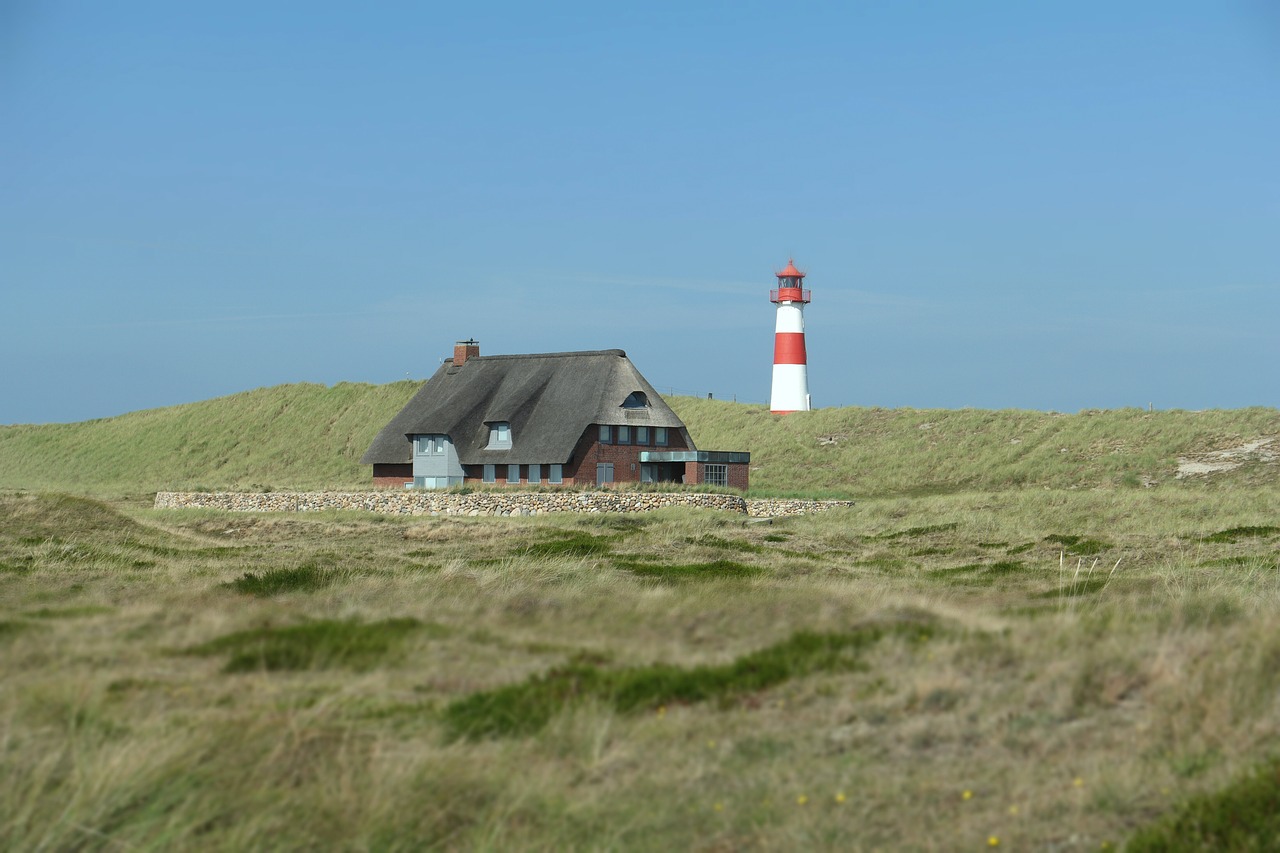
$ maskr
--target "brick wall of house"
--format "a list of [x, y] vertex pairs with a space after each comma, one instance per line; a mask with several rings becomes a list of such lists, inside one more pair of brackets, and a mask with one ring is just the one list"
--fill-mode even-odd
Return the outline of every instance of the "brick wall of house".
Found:
[[[749, 487], [749, 464], [726, 464], [727, 483], [729, 487], [746, 491]], [[685, 483], [705, 483], [705, 469], [707, 463], [695, 462], [686, 462]]]
[[[573, 461], [565, 467], [566, 483], [571, 476], [576, 483], [591, 484], [596, 483], [596, 466], [600, 463], [614, 463], [614, 482], [640, 482], [639, 452], [650, 450], [688, 450], [682, 430], [668, 429], [668, 444], [661, 446], [654, 444], [654, 430], [650, 428], [648, 444], [602, 444], [599, 440], [599, 426], [593, 424], [586, 429], [575, 446], [572, 457]], [[616, 441], [617, 429], [615, 425], [613, 433]], [[633, 442], [635, 427], [631, 426]]]
[[378, 488], [390, 488], [403, 489], [406, 483], [413, 483], [412, 464], [384, 464], [373, 464], [373, 487]]

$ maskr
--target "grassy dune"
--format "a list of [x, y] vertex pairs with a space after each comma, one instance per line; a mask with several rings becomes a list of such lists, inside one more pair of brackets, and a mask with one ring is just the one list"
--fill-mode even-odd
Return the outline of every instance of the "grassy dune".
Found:
[[[278, 515], [154, 510], [144, 496], [159, 488], [342, 488], [368, 483], [357, 457], [417, 383], [290, 386], [82, 424], [0, 427], [0, 848], [11, 849], [597, 849], [1111, 849], [1273, 849], [1280, 828], [1280, 499], [1277, 410], [1076, 413], [835, 409], [775, 418], [756, 407], [683, 397], [671, 400], [703, 448], [751, 449], [760, 493], [858, 496], [855, 508], [763, 525], [714, 511], [499, 519], [393, 518], [353, 513]], [[1240, 465], [1202, 477], [1175, 478], [1183, 459]]]
[[0, 844], [7, 849], [163, 848], [902, 849], [1105, 849], [1137, 835], [1140, 849], [1266, 849], [1274, 840], [1275, 772], [1259, 766], [1280, 735], [1280, 501], [1274, 487], [1243, 487], [1207, 494], [1199, 489], [1027, 490], [868, 500], [851, 509], [761, 526], [715, 511], [516, 519], [392, 518], [352, 513], [289, 516], [153, 510], [126, 503], [27, 493], [0, 496]]
[[[752, 451], [754, 492], [822, 496], [922, 495], [1019, 487], [1129, 487], [1173, 482], [1180, 456], [1233, 448], [1260, 438], [1280, 436], [1280, 410], [1263, 408], [1198, 412], [1088, 411], [1072, 415], [1024, 411], [837, 408], [777, 417], [758, 406], [678, 396], [669, 400], [702, 448]], [[357, 462], [375, 434], [418, 388], [417, 382], [406, 381], [380, 386], [344, 383], [331, 387], [303, 384], [260, 389], [213, 400], [76, 424], [0, 426], [0, 488], [52, 489], [105, 496], [175, 489], [299, 489], [368, 487], [370, 471]], [[1256, 484], [1280, 482], [1280, 465], [1274, 461], [1215, 476], [1215, 484]]]
[[333, 386], [295, 384], [258, 389], [216, 399], [73, 424], [0, 426], [0, 488], [55, 489], [88, 494], [129, 494], [168, 489], [231, 488], [367, 488], [370, 470], [357, 462], [376, 434], [418, 388], [421, 382], [405, 381], [383, 385], [343, 383]]

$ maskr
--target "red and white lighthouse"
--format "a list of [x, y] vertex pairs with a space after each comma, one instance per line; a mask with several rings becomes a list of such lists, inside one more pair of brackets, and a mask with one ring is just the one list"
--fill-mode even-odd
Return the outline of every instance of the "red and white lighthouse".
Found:
[[771, 412], [780, 414], [811, 410], [807, 373], [807, 359], [805, 342], [803, 309], [810, 301], [810, 291], [803, 288], [805, 274], [795, 267], [793, 260], [789, 260], [787, 267], [776, 274], [779, 286], [771, 292], [771, 302], [777, 305], [773, 371], [770, 404]]

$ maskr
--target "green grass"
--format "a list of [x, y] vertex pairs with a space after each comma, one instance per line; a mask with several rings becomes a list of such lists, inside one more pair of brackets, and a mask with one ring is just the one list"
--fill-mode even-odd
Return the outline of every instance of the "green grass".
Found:
[[589, 557], [609, 554], [616, 535], [594, 535], [580, 531], [558, 532], [556, 537], [545, 541], [534, 543], [519, 553], [534, 557]]
[[257, 671], [306, 670], [338, 667], [361, 670], [385, 663], [407, 636], [423, 627], [417, 619], [399, 618], [370, 623], [326, 620], [279, 628], [267, 627], [235, 632], [186, 649], [184, 653], [200, 656], [228, 656], [223, 672], [238, 673]]
[[[728, 699], [778, 686], [786, 681], [819, 672], [844, 671], [858, 666], [858, 653], [885, 635], [885, 628], [873, 626], [842, 633], [797, 633], [786, 640], [745, 655], [726, 665], [686, 667], [668, 664], [612, 669], [589, 663], [576, 662], [533, 677], [524, 682], [470, 695], [454, 702], [444, 709], [444, 721], [451, 736], [475, 739], [498, 736], [522, 736], [536, 733], [569, 705], [592, 700], [606, 703], [620, 712], [628, 713], [676, 703], [686, 704]], [[893, 629], [917, 638], [930, 636], [930, 627], [914, 624]]]
[[673, 564], [661, 563], [651, 563], [631, 558], [620, 558], [615, 561], [615, 566], [639, 577], [671, 583], [711, 581], [725, 579], [740, 579], [749, 578], [760, 574], [762, 570], [758, 567], [724, 559], [710, 561]]
[[265, 570], [259, 573], [246, 572], [242, 577], [222, 585], [239, 593], [261, 597], [266, 597], [291, 592], [306, 592], [315, 591], [335, 583], [338, 577], [336, 572], [322, 569], [314, 565], [305, 565], [295, 568]]
[[1125, 849], [1134, 853], [1165, 851], [1256, 851], [1275, 850], [1280, 844], [1280, 762], [1272, 761], [1245, 774], [1221, 790], [1195, 797], [1179, 807], [1174, 813], [1139, 831], [1129, 840]]
[[1280, 533], [1280, 527], [1264, 525], [1237, 527], [1225, 530], [1203, 537], [1202, 541], [1212, 543], [1235, 543], [1243, 539], [1275, 536]]

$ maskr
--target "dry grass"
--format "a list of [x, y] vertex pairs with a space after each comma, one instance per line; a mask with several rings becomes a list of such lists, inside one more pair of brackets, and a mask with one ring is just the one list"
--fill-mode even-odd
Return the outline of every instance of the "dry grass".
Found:
[[[1192, 412], [1127, 409], [1066, 414], [1025, 411], [883, 409], [844, 407], [772, 417], [760, 406], [676, 396], [669, 400], [701, 448], [751, 451], [753, 490], [760, 494], [854, 497], [895, 495], [920, 496], [1023, 487], [1133, 489], [1176, 481], [1180, 459], [1280, 437], [1280, 411], [1269, 408]], [[406, 381], [377, 386], [351, 383], [330, 386], [297, 384], [258, 389], [217, 399], [74, 424], [0, 426], [0, 487], [135, 497], [160, 490], [367, 489], [370, 470], [357, 462], [378, 430], [406, 403], [421, 383]], [[1280, 482], [1280, 461], [1271, 450], [1245, 455], [1239, 469], [1178, 482], [1182, 486], [1260, 486]]]
[[[769, 525], [746, 525], [730, 514], [665, 511], [639, 518], [557, 516], [531, 519], [391, 519], [355, 513], [288, 516], [162, 511], [70, 498], [12, 495], [0, 498], [0, 774], [0, 839], [7, 848], [197, 847], [202, 848], [743, 848], [966, 849], [987, 845], [1095, 850], [1250, 769], [1280, 735], [1280, 535], [1213, 537], [1221, 531], [1275, 524], [1276, 491], [1240, 489], [1206, 499], [1193, 491], [1028, 491], [869, 501], [849, 510]], [[664, 664], [715, 671], [798, 632], [847, 632], [904, 618], [933, 626], [930, 636], [888, 635], [860, 653], [855, 667], [816, 671], [725, 699], [621, 710], [601, 694], [569, 700], [536, 735], [450, 740], [444, 710], [462, 698], [531, 679], [574, 660], [608, 671]], [[324, 629], [327, 654], [234, 672], [232, 647], [245, 637], [293, 638]], [[754, 569], [750, 575], [675, 582], [630, 570], [633, 565], [701, 565], [725, 560]], [[239, 593], [235, 581], [310, 566], [326, 583]], [[358, 666], [340, 652], [345, 624], [361, 626]], [[1072, 536], [1103, 544], [1087, 558], [1063, 554]], [[395, 636], [380, 646], [378, 625], [395, 626]]]

